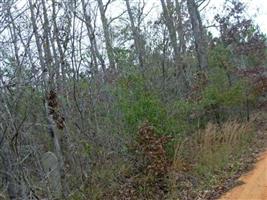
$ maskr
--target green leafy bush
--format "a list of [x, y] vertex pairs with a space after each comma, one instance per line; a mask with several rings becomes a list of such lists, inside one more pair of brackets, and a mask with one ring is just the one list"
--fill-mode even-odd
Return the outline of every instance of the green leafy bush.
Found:
[[116, 93], [118, 97], [118, 105], [121, 109], [124, 123], [128, 132], [131, 133], [136, 132], [138, 125], [143, 122], [147, 120], [161, 132], [161, 133], [166, 130], [166, 122], [167, 118], [166, 111], [163, 105], [158, 97], [153, 92], [145, 90], [145, 84], [143, 79], [138, 75], [129, 75], [129, 76], [120, 80], [118, 86]]

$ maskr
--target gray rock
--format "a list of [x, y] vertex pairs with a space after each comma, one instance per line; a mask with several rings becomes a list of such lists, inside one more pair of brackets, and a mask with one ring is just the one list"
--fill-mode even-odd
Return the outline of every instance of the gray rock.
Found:
[[60, 176], [59, 163], [57, 158], [55, 154], [51, 152], [46, 152], [42, 157], [41, 161], [42, 161], [43, 168], [49, 185], [50, 190], [52, 194], [53, 199], [60, 199], [62, 194], [61, 191], [62, 191], [61, 180]]

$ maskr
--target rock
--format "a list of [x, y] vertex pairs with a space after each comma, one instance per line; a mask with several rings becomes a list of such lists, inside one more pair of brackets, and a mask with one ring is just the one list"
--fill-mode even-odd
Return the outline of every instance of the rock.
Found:
[[60, 176], [59, 163], [57, 158], [55, 154], [51, 152], [46, 152], [42, 157], [41, 161], [42, 161], [43, 168], [45, 173], [45, 176], [49, 185], [50, 191], [53, 199], [61, 199], [62, 193], [61, 179]]

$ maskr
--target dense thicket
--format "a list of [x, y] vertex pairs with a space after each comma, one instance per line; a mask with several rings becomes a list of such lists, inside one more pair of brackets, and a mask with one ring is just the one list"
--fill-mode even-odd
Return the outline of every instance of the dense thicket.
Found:
[[[252, 20], [246, 18], [244, 5], [238, 1], [226, 1], [224, 11], [214, 16], [214, 25], [205, 24], [203, 12], [209, 2], [204, 0], [160, 0], [157, 9], [159, 14], [157, 18], [149, 16], [150, 1], [108, 0], [50, 0], [7, 0], [0, 3], [0, 174], [1, 180], [0, 197], [14, 199], [145, 199], [169, 199], [186, 198], [181, 181], [174, 180], [178, 173], [193, 168], [193, 174], [186, 177], [193, 186], [209, 181], [208, 185], [212, 185], [212, 174], [226, 165], [231, 154], [246, 146], [251, 137], [248, 133], [251, 129], [241, 123], [250, 119], [251, 111], [258, 106], [264, 106], [264, 96], [267, 92], [266, 51], [266, 37]], [[60, 176], [51, 181], [43, 160], [47, 152], [52, 152], [56, 158], [55, 169]], [[216, 27], [216, 31], [210, 31], [210, 27]], [[220, 158], [216, 157], [212, 152], [217, 152]], [[191, 177], [199, 177], [198, 181]]]

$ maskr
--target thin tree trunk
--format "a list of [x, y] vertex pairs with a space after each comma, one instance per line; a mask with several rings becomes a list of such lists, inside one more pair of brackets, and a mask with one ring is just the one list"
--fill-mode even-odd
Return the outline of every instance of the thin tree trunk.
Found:
[[175, 0], [176, 4], [175, 9], [177, 14], [178, 20], [177, 30], [178, 34], [179, 44], [179, 52], [183, 55], [185, 54], [186, 50], [186, 45], [185, 36], [184, 38], [185, 34], [183, 24], [183, 17], [181, 11], [182, 13], [182, 8], [181, 3], [177, 0]]
[[170, 41], [173, 49], [174, 55], [174, 59], [175, 65], [177, 69], [177, 86], [179, 90], [178, 92], [180, 93], [184, 93], [186, 89], [187, 91], [188, 86], [188, 82], [186, 79], [185, 74], [184, 63], [181, 55], [179, 50], [178, 41], [176, 33], [176, 31], [172, 15], [171, 14], [169, 8], [171, 5], [170, 6], [170, 1], [167, 1], [167, 5], [165, 1], [166, 0], [161, 0], [161, 4], [163, 9], [163, 14], [165, 21], [169, 34]]
[[105, 14], [105, 9], [102, 0], [97, 0], [100, 13], [103, 29], [104, 33], [106, 48], [109, 62], [111, 70], [112, 69], [116, 69], [116, 66], [114, 53], [112, 44], [111, 35], [109, 29], [108, 23]]
[[9, 150], [8, 145], [7, 145], [4, 140], [2, 145], [1, 143], [2, 148], [1, 153], [2, 163], [4, 170], [4, 176], [7, 187], [7, 192], [10, 199], [11, 200], [16, 200], [20, 198], [19, 190], [19, 184], [16, 180], [16, 170], [14, 169], [15, 163], [16, 162], [13, 155], [11, 154], [11, 150]]
[[[49, 88], [52, 86], [50, 85], [52, 80], [51, 77], [47, 77], [46, 73], [47, 69], [45, 64], [51, 65], [52, 59], [51, 53], [48, 45], [49, 45], [48, 33], [44, 33], [46, 38], [45, 40], [46, 44], [44, 45], [45, 51], [45, 57], [44, 59], [43, 52], [43, 51], [39, 34], [38, 35], [38, 30], [36, 22], [36, 17], [34, 13], [34, 8], [32, 2], [32, 0], [29, 0], [30, 9], [31, 15], [31, 20], [35, 37], [37, 49], [38, 51], [39, 59], [42, 70], [42, 79], [44, 87], [45, 94], [44, 101], [45, 112], [48, 124], [48, 130], [54, 146], [54, 150], [59, 162], [59, 166], [61, 179], [62, 189], [63, 189], [62, 193], [64, 198], [65, 198], [67, 193], [64, 169], [64, 162], [62, 153], [59, 140], [58, 134], [56, 130], [57, 129], [54, 124], [53, 117], [50, 113], [49, 115], [49, 109], [46, 95], [48, 94]], [[43, 9], [46, 14], [45, 2], [42, 0], [42, 3], [44, 7]], [[48, 27], [44, 27], [44, 32], [48, 31]], [[49, 26], [46, 24], [48, 19], [45, 19], [45, 26]], [[50, 73], [49, 76], [51, 76]]]
[[[14, 117], [13, 117], [8, 105], [8, 100], [5, 96], [0, 94], [1, 102], [2, 102], [2, 106], [5, 110], [6, 116], [4, 116], [4, 120], [0, 119], [3, 121], [7, 121], [5, 122], [10, 123], [6, 126], [10, 126], [12, 135], [13, 135], [11, 141], [8, 141], [8, 137], [6, 137], [6, 134], [2, 132], [3, 130], [2, 123], [0, 124], [1, 129], [0, 136], [1, 141], [0, 146], [0, 155], [1, 157], [4, 170], [4, 177], [6, 181], [7, 188], [7, 192], [11, 200], [23, 199], [23, 200], [27, 199], [27, 194], [25, 186], [26, 186], [24, 180], [23, 181], [22, 170], [24, 169], [20, 169], [18, 164], [19, 160], [19, 155], [17, 149], [17, 144], [13, 142], [13, 138], [17, 139], [18, 134], [18, 130], [16, 126]], [[9, 130], [7, 128], [5, 132]]]
[[87, 13], [86, 9], [86, 5], [84, 0], [81, 0], [83, 13], [85, 21], [85, 23], [89, 40], [90, 40], [90, 48], [92, 56], [92, 61], [94, 66], [94, 70], [93, 70], [95, 74], [97, 73], [98, 69], [98, 61], [96, 60], [99, 60], [101, 65], [102, 71], [105, 72], [106, 70], [105, 62], [103, 58], [98, 49], [96, 39], [95, 31], [92, 25], [92, 23], [91, 16]]
[[163, 9], [163, 13], [166, 25], [168, 29], [169, 33], [169, 35], [171, 43], [174, 53], [176, 62], [177, 62], [181, 59], [178, 58], [180, 57], [179, 53], [178, 42], [176, 33], [174, 24], [167, 6], [165, 0], [160, 0]]
[[205, 32], [203, 27], [202, 22], [198, 8], [196, 3], [195, 0], [187, 0], [187, 4], [188, 10], [190, 16], [192, 27], [195, 42], [195, 46], [197, 54], [199, 69], [202, 71], [207, 69], [208, 67], [208, 61], [207, 44], [207, 40]]
[[132, 12], [129, 0], [125, 0], [127, 8], [127, 10], [129, 17], [131, 25], [131, 28], [133, 35], [135, 49], [138, 56], [139, 63], [142, 74], [144, 74], [144, 44], [143, 46], [142, 41], [140, 35], [138, 31], [138, 27], [135, 26], [133, 13]]

